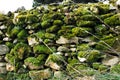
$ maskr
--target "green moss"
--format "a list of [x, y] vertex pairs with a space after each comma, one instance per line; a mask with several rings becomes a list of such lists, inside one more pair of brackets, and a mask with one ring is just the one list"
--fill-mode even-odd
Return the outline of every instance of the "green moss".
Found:
[[84, 15], [79, 18], [82, 20], [88, 21], [86, 20], [91, 21], [96, 21], [98, 19], [96, 17], [90, 14], [86, 14], [88, 15]]
[[100, 15], [100, 18], [103, 20], [112, 16], [116, 14], [114, 13], [106, 13], [108, 14], [104, 14]]
[[27, 44], [23, 43], [17, 43], [14, 48], [14, 55], [18, 57], [18, 58], [22, 60], [23, 59], [29, 56], [31, 51], [31, 49]]
[[82, 37], [90, 35], [86, 32], [92, 32], [92, 29], [91, 28], [83, 27], [76, 27], [71, 30], [74, 35], [78, 36], [82, 36]]
[[21, 39], [25, 39], [28, 35], [26, 30], [21, 30], [17, 35], [17, 37]]
[[33, 23], [29, 25], [27, 25], [25, 29], [40, 29], [41, 25], [40, 23]]
[[43, 39], [45, 38], [45, 31], [37, 31], [39, 32], [35, 33], [36, 37]]
[[78, 27], [93, 27], [97, 24], [95, 22], [91, 21], [87, 21], [79, 20], [81, 21], [77, 21], [77, 23], [76, 23]]
[[46, 55], [45, 54], [41, 54], [39, 55], [38, 55], [37, 59], [40, 61], [46, 60]]
[[49, 33], [45, 33], [45, 38], [52, 39], [56, 38], [55, 37], [55, 34]]
[[6, 42], [5, 45], [9, 47], [10, 49], [14, 47], [14, 44], [10, 42]]
[[102, 72], [102, 71], [105, 72], [108, 70], [108, 67], [104, 65], [100, 65], [98, 70]]
[[5, 55], [5, 58], [8, 60], [6, 61], [13, 65], [15, 65], [15, 63], [19, 62], [19, 61], [18, 57], [13, 55], [10, 53], [9, 53]]
[[17, 24], [22, 25], [27, 23], [25, 23], [26, 17], [26, 15], [18, 15], [17, 18], [18, 19]]
[[29, 57], [24, 60], [25, 64], [31, 64], [35, 66], [40, 66], [40, 62], [37, 58], [33, 57]]
[[47, 21], [43, 21], [41, 24], [42, 28], [47, 28], [51, 26], [50, 20], [45, 20]]
[[36, 55], [36, 53], [40, 53], [51, 54], [52, 53], [49, 49], [49, 48], [44, 45], [36, 45], [33, 47], [33, 51]]
[[54, 25], [46, 29], [46, 32], [52, 32], [53, 33], [58, 31], [61, 27], [56, 25]]
[[0, 22], [7, 20], [7, 16], [5, 16], [5, 15], [0, 13]]
[[60, 20], [54, 20], [53, 25], [55, 25], [59, 26], [63, 25], [63, 22]]
[[113, 66], [112, 66], [110, 70], [110, 72], [116, 74], [120, 74], [120, 64], [118, 64]]
[[106, 34], [108, 33], [107, 28], [108, 27], [101, 25], [99, 25], [95, 27], [95, 31], [96, 31], [98, 35], [103, 35], [103, 33]]
[[92, 64], [92, 67], [95, 69], [99, 69], [99, 67], [101, 64], [97, 62], [96, 62]]
[[119, 17], [120, 19], [120, 14], [115, 14], [117, 15], [114, 15], [108, 18], [104, 19], [104, 22], [109, 25], [111, 26], [115, 26], [120, 25], [120, 21]]
[[86, 51], [81, 51], [78, 53], [78, 57], [82, 58], [86, 58], [87, 60], [87, 62], [95, 62], [99, 59], [101, 55], [99, 51], [97, 50], [88, 50]]
[[[103, 36], [103, 38], [101, 38], [101, 41], [97, 42], [96, 49], [99, 49], [99, 50], [106, 50], [109, 49], [109, 46], [111, 46], [112, 47], [113, 46], [116, 39], [116, 37], [113, 37], [113, 35], [110, 34], [108, 35]], [[106, 44], [108, 44], [107, 46]], [[109, 45], [109, 46], [108, 46]]]
[[65, 37], [66, 38], [70, 38], [76, 36], [73, 34], [72, 33], [71, 29], [75, 26], [66, 25], [68, 26], [62, 26], [60, 30], [58, 31], [58, 35], [61, 35]]
[[90, 46], [87, 44], [80, 44], [82, 45], [78, 45], [77, 48], [78, 51], [85, 51], [90, 49]]
[[15, 27], [11, 30], [11, 31], [9, 35], [11, 36], [9, 37], [13, 37], [17, 36], [18, 32], [19, 34], [20, 28], [21, 27], [17, 26]]
[[34, 14], [28, 14], [27, 13], [25, 22], [28, 23], [34, 23], [39, 21], [39, 18]]

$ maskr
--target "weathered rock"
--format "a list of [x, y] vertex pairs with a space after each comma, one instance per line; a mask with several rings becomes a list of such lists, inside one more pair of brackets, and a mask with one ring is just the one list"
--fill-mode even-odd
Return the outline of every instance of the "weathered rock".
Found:
[[55, 42], [58, 44], [65, 44], [69, 43], [69, 40], [65, 38], [62, 36]]
[[7, 63], [6, 66], [6, 70], [9, 71], [14, 71], [15, 70], [15, 66], [14, 66], [9, 63]]
[[6, 62], [0, 62], [0, 67], [5, 67], [6, 66]]
[[36, 58], [32, 57], [28, 57], [28, 58], [24, 60], [25, 65], [29, 67], [28, 68], [31, 70], [35, 70], [34, 69], [36, 70], [42, 68], [43, 66], [40, 61]]
[[73, 43], [78, 44], [78, 37], [73, 37], [68, 40], [68, 39], [63, 37], [62, 35], [56, 42], [58, 44], [62, 44]]
[[52, 73], [50, 70], [51, 69], [43, 69], [45, 70], [32, 71], [29, 72], [29, 76], [30, 76], [32, 80], [40, 80], [47, 79], [51, 77]]
[[7, 26], [3, 25], [1, 26], [0, 27], [1, 30], [7, 29]]
[[6, 56], [0, 56], [0, 62], [3, 62], [4, 61], [4, 57]]
[[118, 57], [114, 56], [107, 56], [106, 58], [102, 60], [102, 64], [109, 66], [114, 66], [115, 65], [120, 61]]
[[6, 67], [0, 67], [0, 73], [4, 73], [3, 74], [7, 73]]
[[39, 44], [39, 40], [38, 42], [35, 37], [31, 38], [33, 37], [28, 37], [28, 43], [31, 47], [32, 46]]
[[9, 49], [6, 45], [2, 44], [4, 45], [0, 45], [0, 55], [3, 55], [9, 52]]
[[67, 47], [63, 46], [59, 46], [57, 50], [59, 52], [69, 52], [69, 49]]

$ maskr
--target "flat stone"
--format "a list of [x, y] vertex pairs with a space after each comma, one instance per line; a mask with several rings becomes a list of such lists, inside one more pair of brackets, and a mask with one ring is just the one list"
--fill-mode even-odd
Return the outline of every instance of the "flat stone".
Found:
[[62, 35], [56, 42], [58, 44], [62, 44], [73, 43], [78, 44], [79, 39], [77, 38], [79, 37], [73, 37], [68, 40], [68, 39], [63, 37]]
[[9, 52], [9, 48], [5, 45], [0, 45], [0, 55], [3, 55]]
[[69, 50], [67, 47], [63, 46], [59, 46], [57, 50], [59, 52], [68, 52]]
[[6, 66], [6, 62], [0, 62], [0, 67], [5, 67]]
[[37, 38], [28, 37], [28, 43], [31, 47], [32, 46], [39, 44], [39, 42], [35, 39]]
[[1, 30], [7, 29], [7, 26], [3, 25], [1, 26], [0, 27]]
[[69, 40], [68, 39], [63, 37], [62, 35], [56, 42], [58, 44], [65, 44], [69, 43]]
[[115, 56], [111, 56], [107, 58], [102, 61], [103, 64], [109, 66], [113, 66], [119, 62], [119, 58]]
[[6, 67], [0, 67], [0, 73], [7, 73]]
[[0, 56], [0, 62], [4, 61], [4, 59], [5, 61], [4, 56]]

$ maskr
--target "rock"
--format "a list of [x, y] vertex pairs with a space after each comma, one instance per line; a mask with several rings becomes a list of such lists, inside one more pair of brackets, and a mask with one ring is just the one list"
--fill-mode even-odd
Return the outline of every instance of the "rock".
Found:
[[57, 50], [59, 52], [68, 52], [69, 50], [67, 47], [63, 46], [59, 46]]
[[1, 30], [7, 29], [7, 26], [3, 25], [1, 26], [0, 27]]
[[109, 66], [113, 66], [119, 62], [120, 61], [118, 57], [114, 56], [107, 56], [106, 58], [102, 60], [102, 64]]
[[9, 52], [9, 49], [6, 45], [2, 44], [4, 45], [0, 45], [0, 55], [3, 55]]
[[69, 43], [73, 43], [78, 44], [78, 39], [79, 41], [78, 37], [73, 37], [69, 39]]
[[15, 70], [15, 66], [14, 66], [9, 63], [7, 63], [6, 66], [6, 70], [9, 71], [14, 71]]
[[12, 39], [8, 37], [4, 37], [3, 40], [4, 41], [11, 41]]
[[29, 57], [25, 59], [24, 62], [25, 65], [28, 66], [29, 69], [31, 70], [35, 70], [39, 69], [43, 67], [41, 64], [41, 63], [37, 58], [33, 57]]
[[0, 73], [4, 73], [3, 74], [7, 73], [6, 67], [0, 67]]
[[75, 48], [70, 48], [70, 51], [74, 52], [78, 49]]
[[29, 75], [32, 80], [38, 80], [49, 79], [47, 78], [51, 77], [52, 73], [50, 70], [51, 69], [43, 69], [45, 70], [32, 71], [29, 72]]
[[55, 42], [58, 44], [65, 44], [69, 43], [69, 40], [63, 37], [63, 36], [59, 36], [61, 37]]
[[118, 64], [113, 66], [112, 66], [110, 70], [110, 72], [114, 74], [118, 74], [119, 76], [120, 72], [120, 64]]
[[54, 74], [53, 80], [55, 79], [58, 80], [69, 80], [69, 76], [68, 76], [64, 73], [61, 71], [55, 71]]
[[49, 62], [49, 67], [55, 70], [60, 70], [60, 66], [56, 63], [52, 62]]
[[28, 43], [31, 47], [32, 46], [39, 44], [39, 43], [34, 36], [32, 39], [32, 37], [28, 37]]
[[72, 80], [95, 80], [95, 77], [93, 76], [85, 76], [83, 77], [77, 77], [74, 79]]
[[6, 66], [6, 62], [0, 62], [0, 67], [5, 67]]
[[78, 44], [78, 37], [73, 37], [68, 40], [68, 39], [63, 37], [62, 35], [56, 42], [58, 44], [62, 44], [73, 43]]
[[4, 61], [4, 56], [0, 56], [0, 62]]

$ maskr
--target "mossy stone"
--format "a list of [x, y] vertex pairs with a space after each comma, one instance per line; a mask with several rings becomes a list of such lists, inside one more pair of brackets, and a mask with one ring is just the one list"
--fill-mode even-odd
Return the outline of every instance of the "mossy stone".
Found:
[[33, 51], [35, 54], [40, 53], [51, 54], [52, 53], [49, 48], [44, 45], [36, 45], [34, 46], [33, 47]]
[[63, 25], [63, 22], [60, 20], [54, 20], [53, 25], [55, 25], [59, 26]]
[[28, 35], [26, 30], [21, 30], [17, 35], [18, 38], [21, 39], [25, 39]]
[[113, 66], [112, 66], [110, 70], [110, 72], [116, 74], [120, 74], [120, 64], [118, 64]]
[[117, 14], [112, 16], [105, 19], [104, 20], [105, 23], [111, 26], [115, 26], [120, 25], [120, 14], [119, 13]]
[[78, 57], [82, 58], [86, 58], [87, 62], [97, 62], [97, 61], [100, 57], [101, 56], [100, 51], [96, 50], [88, 50], [86, 51], [81, 51], [78, 53]]
[[76, 23], [78, 27], [93, 27], [97, 24], [96, 23], [92, 21], [88, 21], [80, 20], [81, 21], [77, 21], [77, 23]]
[[51, 26], [50, 20], [45, 20], [47, 21], [43, 21], [41, 24], [42, 28], [47, 28]]

